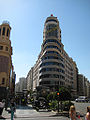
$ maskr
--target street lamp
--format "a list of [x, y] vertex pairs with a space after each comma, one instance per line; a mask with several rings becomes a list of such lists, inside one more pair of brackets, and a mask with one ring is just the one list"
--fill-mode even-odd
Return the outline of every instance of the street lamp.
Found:
[[58, 100], [58, 114], [59, 112], [59, 94], [60, 96], [59, 89], [59, 80], [58, 82], [58, 90], [57, 94]]

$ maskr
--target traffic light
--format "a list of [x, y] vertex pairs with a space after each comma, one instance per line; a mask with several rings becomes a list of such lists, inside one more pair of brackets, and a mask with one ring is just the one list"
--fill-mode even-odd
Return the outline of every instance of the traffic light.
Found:
[[59, 92], [57, 92], [58, 97], [59, 96]]

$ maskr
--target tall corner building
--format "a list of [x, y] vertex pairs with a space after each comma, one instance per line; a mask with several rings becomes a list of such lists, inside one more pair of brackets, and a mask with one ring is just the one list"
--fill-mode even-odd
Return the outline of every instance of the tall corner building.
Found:
[[[60, 86], [64, 86], [71, 89], [74, 94], [77, 94], [77, 77], [78, 69], [76, 64], [70, 56], [69, 58], [69, 56], [64, 49], [64, 45], [62, 44], [61, 37], [61, 30], [59, 26], [59, 22], [57, 18], [52, 15], [46, 19], [44, 27], [43, 36], [43, 42], [41, 47], [41, 51], [39, 55], [38, 60], [40, 62], [36, 62], [36, 64], [39, 63], [38, 71], [37, 73], [39, 73], [38, 81], [39, 85], [44, 86], [45, 86], [49, 87], [51, 91], [57, 90], [56, 89]], [[36, 66], [35, 64], [34, 66]], [[34, 82], [35, 83], [35, 79]], [[35, 84], [33, 85], [35, 86]], [[36, 77], [36, 74], [35, 75]], [[36, 80], [37, 82], [37, 79]]]
[[3, 87], [7, 88], [8, 87], [9, 89], [10, 85], [10, 78], [11, 70], [13, 66], [12, 65], [12, 56], [11, 58], [12, 54], [12, 50], [10, 38], [10, 34], [11, 28], [8, 22], [3, 22], [0, 26], [0, 86]]

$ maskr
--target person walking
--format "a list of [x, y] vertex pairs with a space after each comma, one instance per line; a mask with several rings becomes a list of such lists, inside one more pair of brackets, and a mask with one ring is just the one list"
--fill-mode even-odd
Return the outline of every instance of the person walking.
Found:
[[83, 120], [80, 118], [80, 114], [77, 118], [76, 115], [76, 111], [75, 106], [72, 105], [70, 108], [69, 112], [70, 120]]
[[5, 102], [3, 99], [0, 103], [0, 120], [2, 117], [3, 119], [2, 114], [4, 108]]
[[14, 99], [11, 99], [10, 107], [11, 109], [11, 120], [13, 120], [15, 109], [16, 111], [16, 107]]
[[90, 106], [87, 107], [87, 112], [85, 118], [85, 120], [90, 120]]

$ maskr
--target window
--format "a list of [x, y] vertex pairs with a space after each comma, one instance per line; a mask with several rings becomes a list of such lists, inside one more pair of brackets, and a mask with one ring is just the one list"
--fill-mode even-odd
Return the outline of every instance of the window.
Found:
[[54, 62], [44, 62], [46, 63], [42, 63], [40, 66], [40, 67], [44, 66], [53, 65], [60, 66], [64, 68], [65, 67], [62, 63]]
[[6, 47], [6, 51], [8, 51], [8, 47]]
[[61, 51], [57, 46], [51, 45], [49, 45], [45, 47], [44, 50], [49, 48], [53, 48], [58, 49], [61, 53]]
[[52, 53], [50, 54], [54, 53], [58, 55], [59, 55], [59, 53], [55, 51], [47, 51], [46, 54], [48, 54]]
[[50, 19], [45, 22], [47, 23], [48, 22], [52, 22], [52, 21], [56, 22], [58, 21], [54, 19]]
[[44, 42], [43, 46], [43, 48], [45, 44], [50, 42], [55, 43], [57, 43], [61, 48], [61, 45], [57, 40], [53, 39], [48, 39]]
[[1, 27], [0, 29], [0, 36], [1, 34]]
[[3, 27], [3, 31], [2, 35], [5, 35], [5, 27]]
[[9, 70], [8, 66], [9, 62], [9, 58], [5, 56], [0, 56], [0, 72], [3, 72], [8, 73], [8, 68]]
[[50, 84], [50, 81], [44, 81], [40, 82], [40, 85], [46, 84]]
[[0, 50], [3, 50], [3, 46], [0, 46]]
[[65, 77], [61, 75], [55, 74], [43, 74], [45, 75], [41, 75], [39, 78], [39, 79], [48, 78], [56, 78], [65, 79]]
[[5, 84], [5, 78], [2, 78], [2, 84]]
[[42, 57], [42, 61], [43, 61], [47, 59], [57, 59], [62, 61], [62, 58], [58, 56], [59, 57], [53, 56], [44, 56], [46, 57]]
[[58, 26], [54, 24], [49, 24], [51, 25], [46, 26], [46, 38], [49, 37], [53, 36], [57, 38], [58, 38]]
[[7, 35], [9, 38], [9, 29], [7, 29]]

